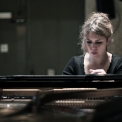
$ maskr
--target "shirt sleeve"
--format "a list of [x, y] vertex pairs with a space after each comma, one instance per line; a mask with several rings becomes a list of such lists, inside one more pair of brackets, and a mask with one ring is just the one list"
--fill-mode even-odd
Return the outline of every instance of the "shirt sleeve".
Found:
[[[115, 61], [114, 59], [114, 64], [112, 65], [116, 65], [115, 66], [114, 70], [113, 68], [114, 72], [113, 74], [120, 74], [121, 76], [122, 72], [122, 58], [120, 56], [119, 58], [117, 57]], [[118, 79], [119, 80], [115, 80], [115, 82], [122, 82], [122, 81]]]
[[115, 74], [122, 74], [122, 58], [121, 58], [117, 61], [116, 70]]
[[67, 64], [64, 69], [62, 75], [74, 75], [74, 70], [75, 66], [74, 61], [74, 57], [72, 57]]

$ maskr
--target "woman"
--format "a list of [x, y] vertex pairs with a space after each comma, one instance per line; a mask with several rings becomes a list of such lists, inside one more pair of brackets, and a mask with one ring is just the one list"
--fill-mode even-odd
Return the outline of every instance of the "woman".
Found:
[[63, 71], [63, 75], [77, 75], [94, 74], [122, 74], [122, 57], [120, 57], [116, 55], [110, 54], [112, 53], [107, 52], [107, 47], [112, 41], [113, 32], [113, 28], [111, 23], [109, 19], [107, 14], [103, 13], [101, 13], [93, 12], [90, 17], [86, 20], [83, 26], [81, 27], [80, 32], [80, 40], [81, 48], [84, 52], [84, 54], [79, 56], [76, 56], [72, 57], [66, 66]]

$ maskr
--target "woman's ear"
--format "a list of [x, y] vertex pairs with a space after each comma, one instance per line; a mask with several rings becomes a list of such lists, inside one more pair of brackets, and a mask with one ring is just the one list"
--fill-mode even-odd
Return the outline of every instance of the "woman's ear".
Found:
[[111, 41], [111, 38], [108, 38], [107, 40], [107, 44], [108, 46]]

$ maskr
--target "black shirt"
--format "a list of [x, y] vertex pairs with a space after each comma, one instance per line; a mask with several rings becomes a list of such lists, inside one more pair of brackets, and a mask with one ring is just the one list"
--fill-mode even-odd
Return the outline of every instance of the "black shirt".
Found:
[[[85, 75], [84, 68], [84, 55], [79, 55], [81, 56], [73, 56], [67, 64], [64, 69], [62, 74], [65, 75]], [[115, 55], [112, 54], [112, 59], [109, 67], [107, 71], [107, 74], [122, 74], [122, 57]]]

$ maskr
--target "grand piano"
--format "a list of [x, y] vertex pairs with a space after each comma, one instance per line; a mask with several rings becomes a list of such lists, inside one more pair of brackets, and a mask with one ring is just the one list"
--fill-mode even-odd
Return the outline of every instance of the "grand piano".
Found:
[[[71, 122], [111, 122], [122, 121], [122, 104], [121, 106], [122, 100], [122, 88], [121, 84], [122, 79], [122, 75], [107, 75], [109, 74], [103, 76], [93, 75], [68, 76], [58, 75], [53, 76], [41, 75], [18, 75], [4, 76], [0, 76], [0, 122], [9, 122], [7, 121], [16, 122], [18, 121], [23, 122], [41, 122], [39, 121], [48, 122], [60, 122], [64, 121]], [[114, 79], [115, 83], [113, 83], [107, 82]], [[116, 82], [121, 82], [117, 84]]]

